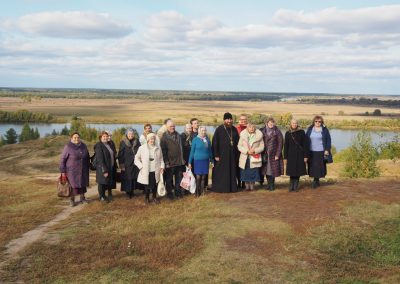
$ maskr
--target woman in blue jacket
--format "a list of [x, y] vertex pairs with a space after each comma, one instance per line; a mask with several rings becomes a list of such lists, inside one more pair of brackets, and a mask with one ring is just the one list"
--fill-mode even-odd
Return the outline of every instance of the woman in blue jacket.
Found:
[[308, 127], [306, 134], [310, 140], [310, 157], [308, 161], [308, 172], [309, 176], [314, 178], [312, 184], [312, 188], [314, 189], [320, 186], [319, 179], [325, 177], [327, 173], [326, 162], [327, 157], [331, 156], [331, 137], [328, 128], [324, 125], [324, 121], [322, 116], [316, 115], [313, 120], [313, 124]]
[[204, 126], [200, 126], [198, 131], [198, 135], [193, 139], [190, 153], [189, 157], [188, 166], [191, 170], [192, 166], [196, 177], [196, 197], [198, 197], [204, 193], [205, 184], [205, 180], [208, 174], [209, 170], [209, 165], [213, 158], [211, 143], [207, 135], [206, 129]]

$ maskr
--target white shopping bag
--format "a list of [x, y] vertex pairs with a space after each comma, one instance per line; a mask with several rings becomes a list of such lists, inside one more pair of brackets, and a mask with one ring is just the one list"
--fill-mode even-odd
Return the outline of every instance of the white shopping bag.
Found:
[[190, 177], [190, 185], [189, 190], [191, 194], [195, 194], [196, 188], [196, 181], [195, 177], [190, 169], [189, 168], [189, 172], [188, 173]]
[[160, 197], [164, 196], [166, 195], [166, 191], [165, 187], [164, 182], [163, 174], [160, 174], [160, 177], [159, 182], [157, 188], [157, 192]]

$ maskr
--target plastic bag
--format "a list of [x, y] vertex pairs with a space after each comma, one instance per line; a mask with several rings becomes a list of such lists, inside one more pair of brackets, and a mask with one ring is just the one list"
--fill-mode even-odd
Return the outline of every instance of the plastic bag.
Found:
[[190, 190], [191, 178], [190, 173], [189, 175], [190, 170], [187, 168], [186, 167], [186, 172], [183, 173], [183, 177], [180, 184], [181, 187], [186, 190]]
[[166, 191], [165, 187], [164, 182], [163, 174], [160, 174], [160, 177], [159, 182], [157, 186], [157, 192], [160, 197], [164, 196], [166, 195]]
[[191, 194], [195, 194], [196, 188], [196, 179], [191, 170], [190, 169], [188, 173], [190, 176], [190, 186], [189, 190]]

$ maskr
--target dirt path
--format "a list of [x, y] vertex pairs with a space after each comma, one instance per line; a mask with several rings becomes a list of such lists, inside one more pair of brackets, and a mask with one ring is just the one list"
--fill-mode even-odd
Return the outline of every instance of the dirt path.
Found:
[[[19, 252], [36, 241], [47, 238], [52, 227], [56, 225], [62, 221], [68, 218], [73, 214], [79, 211], [84, 208], [85, 204], [80, 204], [74, 207], [67, 206], [63, 211], [56, 215], [53, 219], [46, 223], [42, 224], [35, 228], [25, 233], [19, 238], [12, 240], [5, 246], [6, 250], [2, 253], [0, 265], [0, 270], [10, 261], [19, 257]], [[88, 198], [96, 196], [97, 192], [97, 185], [88, 188], [86, 195]], [[53, 179], [55, 177], [50, 177]]]

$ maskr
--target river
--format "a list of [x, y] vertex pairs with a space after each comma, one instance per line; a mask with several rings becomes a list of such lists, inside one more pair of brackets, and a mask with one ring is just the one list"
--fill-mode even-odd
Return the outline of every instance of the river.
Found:
[[[332, 145], [334, 145], [338, 151], [342, 150], [350, 145], [353, 139], [360, 130], [353, 130], [331, 129], [330, 130], [332, 141]], [[51, 134], [54, 129], [59, 133], [64, 126], [70, 127], [69, 123], [64, 124], [56, 123], [49, 124], [43, 123], [29, 123], [30, 127], [38, 128], [41, 137]], [[392, 140], [394, 136], [399, 135], [399, 132], [385, 131], [375, 131], [371, 130], [366, 133], [370, 133], [374, 144], [378, 144], [384, 142]], [[89, 124], [87, 125], [100, 130], [108, 130], [112, 131], [121, 127], [131, 127], [136, 129], [141, 134], [143, 129], [143, 124], [131, 124], [133, 125], [125, 124]], [[0, 135], [4, 137], [5, 134], [8, 129], [13, 128], [16, 130], [17, 134], [20, 134], [23, 126], [23, 124], [11, 123], [0, 123]], [[216, 127], [214, 126], [206, 126], [209, 133], [213, 133]], [[183, 131], [184, 126], [178, 124], [175, 129], [179, 132]], [[157, 130], [161, 125], [153, 125], [153, 130]]]

